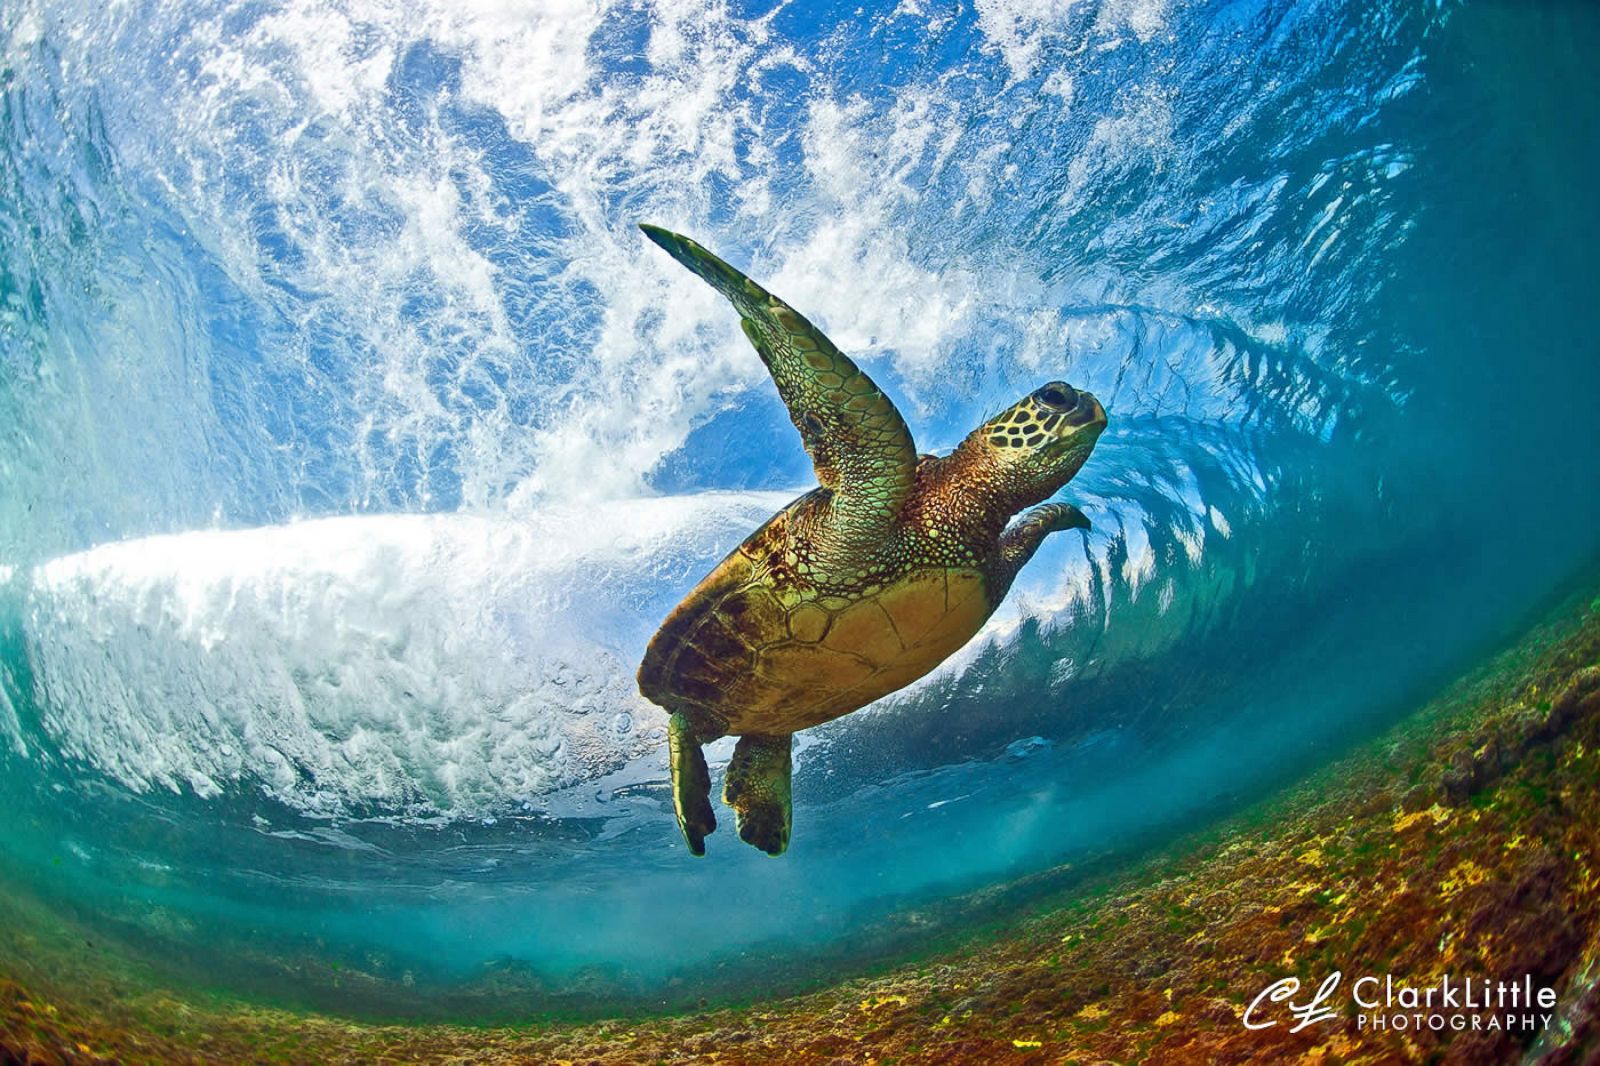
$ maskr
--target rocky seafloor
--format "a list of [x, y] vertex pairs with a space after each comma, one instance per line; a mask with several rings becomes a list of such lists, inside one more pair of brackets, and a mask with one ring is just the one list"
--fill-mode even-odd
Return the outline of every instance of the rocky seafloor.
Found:
[[[18, 890], [0, 893], [0, 1063], [364, 1062], [539, 1063], [1206, 1063], [1600, 1062], [1600, 601], [1592, 591], [1566, 601], [1516, 642], [1392, 728], [1279, 794], [1156, 851], [1069, 878], [1046, 876], [932, 952], [805, 995], [653, 1016], [486, 1025], [372, 1024], [182, 987], [114, 941]], [[1301, 982], [1291, 1002], [1304, 1001], [1332, 973], [1395, 975], [1420, 988], [1448, 975], [1554, 987], [1558, 997], [1547, 1028], [1371, 1028], [1349, 1008], [1295, 1031], [1288, 1004], [1267, 999], [1247, 1029], [1245, 1011], [1268, 984], [1291, 975]]]

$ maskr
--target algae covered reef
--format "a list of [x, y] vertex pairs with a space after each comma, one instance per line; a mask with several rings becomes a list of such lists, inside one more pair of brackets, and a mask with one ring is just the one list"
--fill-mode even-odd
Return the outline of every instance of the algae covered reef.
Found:
[[[1600, 1049], [1600, 599], [1591, 593], [1565, 604], [1518, 641], [1394, 727], [1267, 801], [1142, 859], [1091, 871], [1061, 888], [1070, 871], [1055, 870], [1012, 892], [1016, 901], [931, 954], [803, 996], [588, 1022], [541, 1018], [514, 1025], [380, 1024], [162, 986], [160, 973], [36, 903], [8, 898], [0, 931], [0, 1047], [8, 1063], [272, 1062], [874, 1063], [1329, 1062], [1587, 1063]], [[1460, 1009], [1435, 1026], [1429, 1010], [1361, 1010], [1348, 998], [1330, 997], [1331, 1016], [1294, 1031], [1290, 1007], [1335, 973], [1386, 976], [1421, 989], [1446, 977], [1555, 990], [1547, 1020], [1530, 1028], [1504, 1018], [1531, 1010]], [[1273, 982], [1293, 977], [1303, 991], [1287, 1002], [1260, 997]]]

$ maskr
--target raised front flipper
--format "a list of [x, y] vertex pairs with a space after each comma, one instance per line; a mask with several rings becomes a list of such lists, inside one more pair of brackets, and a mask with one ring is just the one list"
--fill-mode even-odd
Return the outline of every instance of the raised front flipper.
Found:
[[999, 587], [992, 593], [997, 601], [1005, 594], [1023, 565], [1034, 555], [1046, 535], [1055, 532], [1070, 529], [1090, 529], [1090, 521], [1076, 506], [1051, 502], [1029, 510], [1001, 536], [998, 573]]
[[812, 459], [820, 484], [831, 492], [830, 533], [856, 546], [870, 544], [887, 530], [915, 480], [916, 453], [911, 434], [897, 409], [860, 368], [802, 315], [690, 239], [648, 224], [640, 227], [649, 238], [727, 297], [740, 313], [743, 330], [767, 366]]

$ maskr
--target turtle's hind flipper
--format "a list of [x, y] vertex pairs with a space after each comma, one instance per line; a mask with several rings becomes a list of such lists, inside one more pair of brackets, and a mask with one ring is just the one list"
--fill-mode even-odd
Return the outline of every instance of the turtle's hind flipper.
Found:
[[789, 840], [792, 820], [791, 795], [791, 736], [750, 734], [740, 737], [726, 773], [723, 799], [735, 810], [738, 833], [747, 843], [775, 856], [785, 852]]
[[676, 713], [670, 716], [668, 734], [673, 803], [677, 822], [691, 853], [700, 857], [705, 854], [704, 838], [716, 829], [716, 821], [710, 801], [710, 776], [699, 739], [685, 717]]

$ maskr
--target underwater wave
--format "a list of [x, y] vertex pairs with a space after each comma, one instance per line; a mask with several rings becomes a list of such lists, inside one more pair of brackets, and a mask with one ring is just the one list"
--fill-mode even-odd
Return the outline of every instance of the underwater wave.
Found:
[[[1464, 62], [1449, 34], [1457, 5], [1310, 0], [1247, 4], [1158, 0], [839, 7], [603, 1], [517, 12], [490, 5], [341, 0], [103, 5], [25, 1], [0, 9], [0, 714], [8, 857], [43, 889], [159, 941], [359, 956], [375, 943], [433, 974], [458, 974], [502, 954], [547, 974], [600, 966], [659, 981], [775, 943], [839, 946], [870, 921], [1179, 826], [1327, 758], [1460, 666], [1593, 548], [1591, 385], [1565, 291], [1584, 265], [1564, 226], [1537, 226], [1491, 206], [1558, 164], [1506, 131], [1564, 103], [1503, 75], [1492, 47]], [[706, 567], [813, 477], [790, 424], [726, 305], [638, 237], [639, 220], [691, 233], [815, 319], [885, 387], [927, 451], [940, 451], [1039, 381], [1063, 377], [1105, 401], [1112, 424], [1068, 494], [1094, 528], [1049, 540], [981, 636], [923, 683], [803, 737], [796, 768], [797, 844], [781, 867], [737, 854], [685, 871], [672, 826], [659, 712], [638, 697], [631, 674], [651, 629]], [[654, 901], [707, 892], [729, 901], [715, 933]]]
[[660, 747], [666, 717], [639, 696], [631, 678], [650, 612], [664, 611], [659, 583], [692, 575], [716, 562], [702, 551], [760, 520], [784, 499], [749, 495], [708, 501], [648, 500], [513, 523], [465, 516], [379, 516], [324, 519], [246, 531], [204, 531], [122, 542], [52, 561], [37, 570], [28, 601], [26, 634], [43, 728], [59, 750], [137, 790], [159, 785], [209, 798], [241, 779], [308, 813], [331, 814], [378, 807], [476, 815], [612, 770], [626, 759]]

